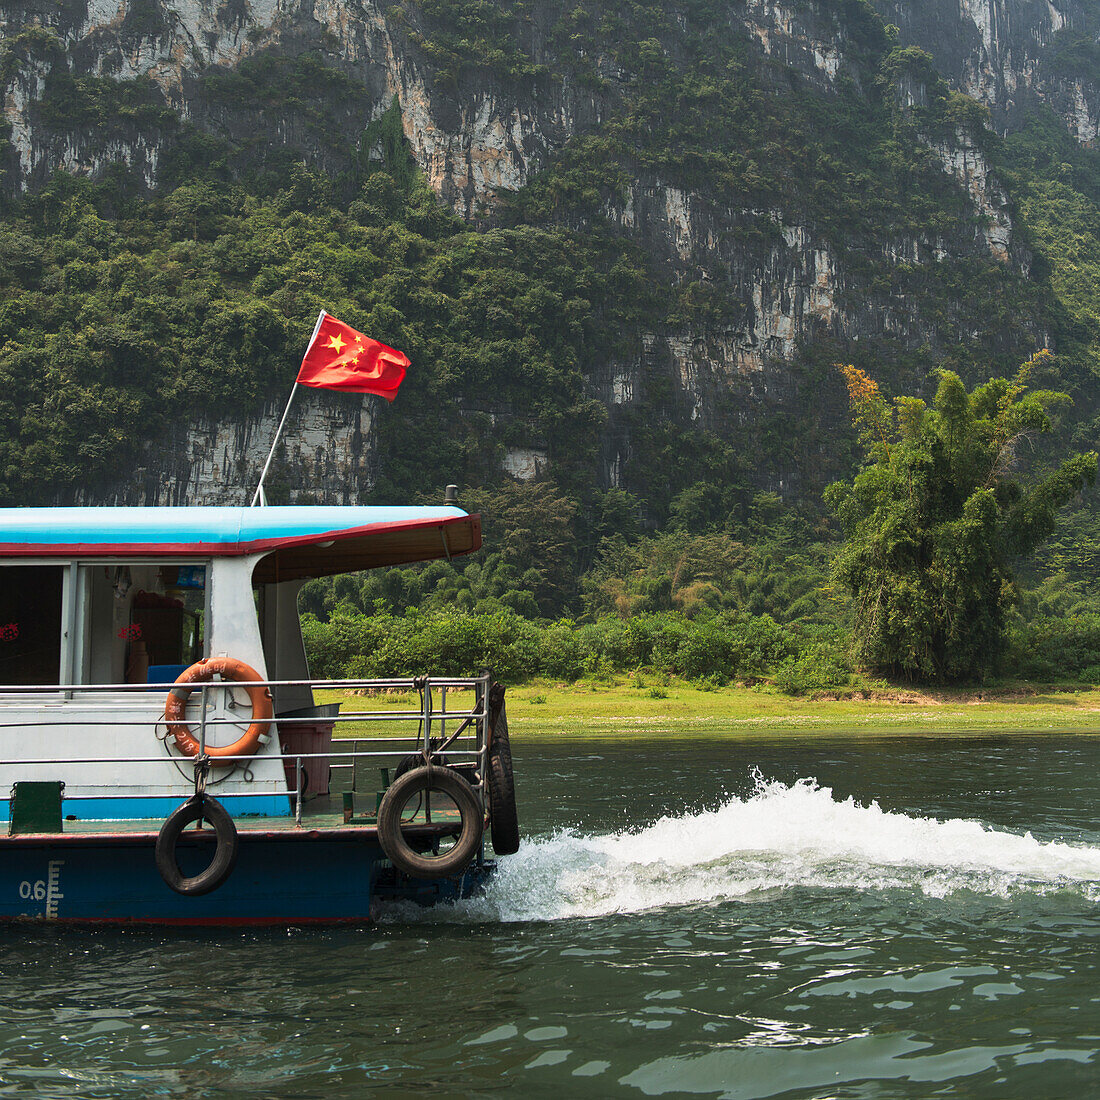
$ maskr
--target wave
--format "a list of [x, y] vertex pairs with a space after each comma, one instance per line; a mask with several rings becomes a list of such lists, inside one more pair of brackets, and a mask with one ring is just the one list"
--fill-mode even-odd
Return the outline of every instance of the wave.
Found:
[[1100, 901], [1100, 848], [1037, 839], [992, 828], [976, 820], [941, 820], [884, 811], [875, 801], [867, 805], [835, 798], [831, 789], [806, 778], [789, 785], [755, 775], [755, 791], [744, 800], [733, 796], [715, 809], [664, 817], [639, 830], [592, 836], [566, 830], [524, 842], [516, 855], [502, 858], [484, 896], [458, 904], [450, 915], [478, 920], [541, 921], [640, 912], [661, 907], [743, 899], [795, 888], [878, 890], [902, 888], [941, 898], [961, 890], [1003, 898], [1021, 890], [1042, 893], [1066, 889]]

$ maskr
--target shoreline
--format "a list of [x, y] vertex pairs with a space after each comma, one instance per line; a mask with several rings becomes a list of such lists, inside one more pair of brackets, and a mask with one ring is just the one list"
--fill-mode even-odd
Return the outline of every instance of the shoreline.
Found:
[[[604, 681], [579, 681], [573, 685], [538, 680], [507, 689], [509, 727], [512, 738], [583, 738], [603, 740], [770, 737], [787, 733], [871, 738], [903, 735], [970, 736], [1001, 736], [1022, 733], [1071, 733], [1100, 736], [1100, 691], [1088, 685], [1010, 685], [991, 689], [938, 691], [892, 687], [791, 696], [766, 686], [705, 689], [685, 682], [643, 673]], [[318, 702], [340, 700], [346, 709], [408, 709], [408, 696], [376, 696], [367, 705], [362, 696], [336, 691], [318, 693]], [[336, 736], [364, 737], [360, 723], [345, 723]], [[382, 734], [376, 723], [372, 733]]]

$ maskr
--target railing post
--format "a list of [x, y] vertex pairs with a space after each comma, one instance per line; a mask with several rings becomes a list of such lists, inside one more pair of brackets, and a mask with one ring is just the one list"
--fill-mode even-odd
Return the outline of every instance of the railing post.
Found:
[[[477, 754], [480, 779], [478, 791], [482, 814], [486, 814], [488, 799], [488, 775], [489, 707], [489, 699], [492, 676], [491, 670], [485, 668], [481, 674], [478, 692], [478, 704], [477, 708], [480, 712], [477, 722]], [[483, 833], [479, 844], [478, 857], [479, 864], [485, 861], [485, 838]]]
[[426, 676], [423, 680], [422, 695], [422, 711], [423, 751], [425, 758], [425, 764], [429, 761], [431, 749], [430, 738], [431, 710], [431, 684]]
[[206, 741], [207, 701], [207, 685], [204, 681], [200, 688], [201, 711], [200, 718], [200, 726], [199, 751], [200, 755], [205, 755]]
[[[430, 767], [431, 759], [431, 740], [430, 735], [431, 713], [431, 683], [427, 676], [423, 678], [423, 698], [422, 714], [423, 738], [423, 750], [426, 764]], [[424, 791], [425, 823], [431, 823], [430, 786]]]
[[297, 755], [295, 759], [295, 790], [296, 794], [295, 811], [295, 819], [296, 827], [300, 827], [302, 823], [302, 759], [301, 755]]
[[478, 768], [481, 779], [478, 787], [483, 813], [486, 807], [489, 725], [489, 691], [492, 679], [491, 671], [485, 668], [478, 678], [475, 709], [478, 713], [475, 727], [477, 731], [477, 750]]

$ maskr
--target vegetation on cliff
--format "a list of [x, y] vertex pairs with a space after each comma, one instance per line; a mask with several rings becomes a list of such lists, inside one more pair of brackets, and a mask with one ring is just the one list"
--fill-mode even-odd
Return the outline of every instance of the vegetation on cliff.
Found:
[[256, 410], [274, 392], [288, 392], [304, 340], [320, 307], [406, 351], [417, 365], [404, 385], [399, 406], [380, 415], [386, 457], [377, 489], [379, 499], [400, 499], [452, 477], [477, 484], [496, 470], [510, 433], [492, 436], [476, 407], [455, 418], [455, 404], [482, 393], [506, 403], [524, 431], [564, 441], [553, 457], [565, 484], [591, 469], [603, 408], [585, 392], [582, 362], [596, 353], [611, 355], [648, 300], [643, 273], [628, 249], [562, 230], [521, 227], [474, 232], [443, 210], [418, 179], [404, 193], [386, 171], [370, 176], [345, 210], [333, 204], [327, 179], [300, 166], [276, 195], [256, 195], [237, 183], [201, 178], [149, 197], [59, 174], [48, 186], [27, 198], [0, 229], [0, 380], [0, 425], [0, 502], [13, 505], [68, 495], [135, 461], [152, 435], [163, 435], [173, 421], [203, 412]]

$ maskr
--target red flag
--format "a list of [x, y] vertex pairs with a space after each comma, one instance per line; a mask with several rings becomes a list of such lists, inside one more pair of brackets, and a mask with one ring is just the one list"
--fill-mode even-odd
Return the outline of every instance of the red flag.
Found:
[[302, 385], [378, 395], [392, 402], [411, 362], [403, 353], [363, 335], [322, 310], [321, 317], [302, 362], [296, 382]]

